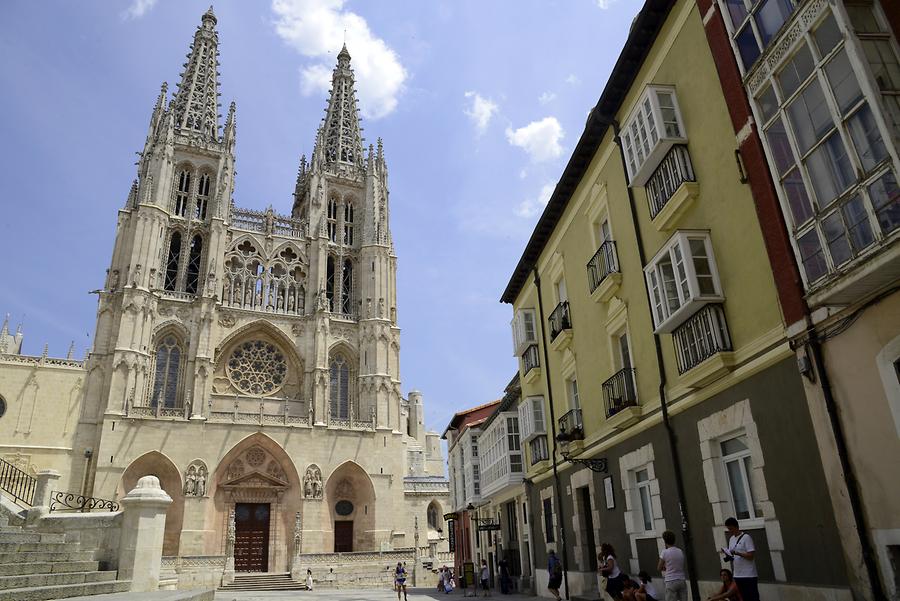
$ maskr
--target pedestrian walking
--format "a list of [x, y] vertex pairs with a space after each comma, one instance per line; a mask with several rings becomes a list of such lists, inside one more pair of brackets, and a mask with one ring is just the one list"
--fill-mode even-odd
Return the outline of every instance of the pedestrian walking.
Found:
[[490, 574], [488, 566], [486, 560], [482, 559], [482, 562], [480, 574], [481, 585], [483, 593], [483, 596], [490, 596], [490, 588], [489, 584]]
[[638, 573], [638, 578], [640, 586], [636, 594], [635, 593], [637, 601], [663, 601], [656, 589], [656, 586], [652, 583], [652, 579], [646, 571], [643, 570]]
[[686, 573], [685, 568], [685, 557], [683, 551], [675, 545], [676, 538], [672, 531], [666, 530], [662, 536], [665, 547], [660, 556], [658, 567], [664, 578], [665, 601], [687, 601]]
[[560, 561], [557, 557], [555, 551], [551, 549], [548, 553], [548, 575], [549, 579], [548, 584], [548, 590], [553, 594], [556, 601], [560, 601], [561, 598], [559, 592], [562, 581], [562, 565]]
[[602, 561], [599, 567], [601, 575], [607, 578], [606, 592], [614, 599], [621, 599], [626, 577], [621, 571], [617, 563], [615, 551], [612, 545], [608, 543], [602, 543], [600, 550], [600, 554]]
[[313, 591], [313, 579], [311, 569], [308, 568], [306, 578], [306, 582], [307, 590]]
[[758, 582], [758, 575], [755, 563], [755, 547], [751, 536], [740, 529], [737, 519], [730, 517], [725, 521], [728, 537], [728, 546], [720, 550], [726, 562], [732, 563], [732, 569], [733, 577], [743, 601], [759, 601]]
[[499, 564], [501, 594], [510, 594], [510, 583], [509, 563], [504, 555]]
[[722, 586], [717, 594], [708, 597], [708, 601], [743, 601], [737, 585], [733, 577], [731, 570], [724, 568], [720, 572], [720, 577], [722, 581]]
[[406, 584], [407, 574], [405, 566], [399, 561], [395, 569], [395, 585], [398, 596], [398, 601], [400, 601], [401, 589], [403, 594], [403, 601], [407, 601], [407, 589]]

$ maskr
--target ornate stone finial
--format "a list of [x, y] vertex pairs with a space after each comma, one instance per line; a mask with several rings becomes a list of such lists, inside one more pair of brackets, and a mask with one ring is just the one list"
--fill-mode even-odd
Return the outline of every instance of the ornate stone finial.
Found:
[[71, 343], [67, 353], [66, 358], [68, 360], [72, 360], [74, 356], [75, 346], [74, 339]]
[[48, 343], [45, 343], [42, 354], [42, 359], [46, 359], [48, 356], [49, 351], [49, 347]]
[[3, 324], [0, 330], [0, 336], [5, 336], [9, 335], [9, 319], [10, 315], [8, 312], [5, 316]]
[[215, 28], [217, 20], [211, 8], [203, 15], [201, 25], [195, 33], [176, 94], [173, 100], [171, 113], [174, 114], [174, 124], [176, 131], [201, 140], [214, 142], [218, 141], [218, 130], [219, 126], [218, 103], [219, 90], [218, 81], [218, 40]]
[[345, 44], [337, 58], [337, 63], [332, 76], [332, 86], [322, 126], [316, 139], [317, 155], [321, 147], [325, 165], [337, 162], [361, 165], [363, 157], [361, 131], [357, 109], [353, 72], [350, 68], [350, 56]]

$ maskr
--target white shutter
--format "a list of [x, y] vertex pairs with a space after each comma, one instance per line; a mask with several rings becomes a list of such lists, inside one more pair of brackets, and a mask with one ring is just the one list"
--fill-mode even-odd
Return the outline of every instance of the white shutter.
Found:
[[530, 400], [527, 400], [518, 406], [519, 425], [521, 438], [524, 440], [529, 438], [533, 432], [534, 426], [532, 418], [532, 409]]

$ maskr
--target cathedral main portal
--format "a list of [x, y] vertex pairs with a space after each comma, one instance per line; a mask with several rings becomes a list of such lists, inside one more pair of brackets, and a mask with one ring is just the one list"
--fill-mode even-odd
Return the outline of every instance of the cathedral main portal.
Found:
[[235, 570], [239, 572], [268, 572], [270, 518], [270, 503], [236, 503], [235, 508]]

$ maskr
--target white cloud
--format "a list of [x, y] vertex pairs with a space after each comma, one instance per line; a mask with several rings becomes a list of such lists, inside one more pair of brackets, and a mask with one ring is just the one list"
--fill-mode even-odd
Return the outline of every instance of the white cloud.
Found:
[[552, 92], [546, 91], [539, 96], [538, 100], [541, 105], [546, 105], [556, 99], [556, 94]]
[[126, 10], [122, 12], [122, 18], [126, 20], [138, 19], [144, 16], [147, 12], [153, 8], [157, 1], [158, 0], [133, 0], [132, 2]]
[[522, 169], [519, 173], [519, 178], [522, 179], [526, 179], [528, 174], [527, 170], [526, 169]]
[[616, 2], [618, 0], [596, 0], [598, 7], [603, 10], [610, 8], [610, 6]]
[[471, 99], [471, 106], [463, 111], [473, 122], [479, 135], [485, 132], [493, 116], [498, 111], [498, 105], [488, 98], [483, 97], [478, 93], [474, 91], [467, 91], [464, 96]]
[[345, 0], [273, 0], [272, 9], [276, 16], [275, 27], [278, 35], [303, 56], [312, 61], [301, 69], [301, 88], [304, 94], [327, 93], [331, 85], [331, 73], [334, 67], [341, 40], [345, 39], [351, 55], [363, 116], [374, 119], [385, 116], [395, 110], [400, 95], [403, 91], [407, 73], [395, 51], [372, 32], [364, 18], [344, 8]]
[[574, 74], [570, 74], [565, 78], [564, 82], [570, 85], [577, 85], [581, 83], [581, 81], [579, 77], [573, 73]]
[[564, 136], [564, 132], [558, 120], [551, 116], [538, 121], [534, 121], [523, 127], [514, 130], [508, 127], [506, 131], [506, 136], [510, 144], [524, 149], [533, 162], [540, 162], [558, 158], [562, 152], [560, 141]]
[[551, 181], [543, 186], [536, 198], [523, 200], [515, 210], [515, 214], [520, 217], [526, 218], [534, 216], [544, 208], [548, 203], [555, 188], [555, 184]]

